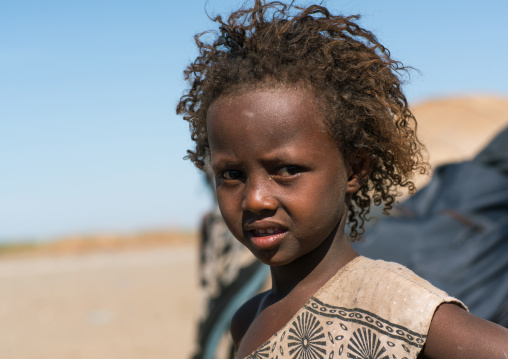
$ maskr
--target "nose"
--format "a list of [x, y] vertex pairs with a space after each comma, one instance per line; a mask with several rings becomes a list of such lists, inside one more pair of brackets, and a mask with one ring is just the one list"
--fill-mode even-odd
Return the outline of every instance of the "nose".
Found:
[[259, 214], [260, 213], [266, 211], [275, 211], [278, 207], [278, 200], [274, 197], [272, 189], [274, 184], [269, 176], [265, 179], [258, 179], [250, 178], [247, 180], [242, 205], [243, 210]]

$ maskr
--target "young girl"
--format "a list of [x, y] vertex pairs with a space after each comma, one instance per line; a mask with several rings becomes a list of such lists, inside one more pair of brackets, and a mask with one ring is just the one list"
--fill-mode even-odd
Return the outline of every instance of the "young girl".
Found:
[[[372, 203], [391, 206], [400, 186], [415, 192], [410, 177], [414, 171], [427, 171], [421, 152], [423, 147], [415, 133], [416, 123], [401, 89], [399, 73], [405, 69], [400, 63], [391, 59], [389, 53], [372, 34], [355, 24], [356, 17], [333, 16], [322, 6], [299, 7], [256, 0], [252, 9], [240, 9], [224, 21], [219, 17], [214, 19], [220, 26], [219, 35], [210, 43], [195, 37], [201, 54], [184, 72], [192, 87], [181, 99], [177, 109], [189, 123], [196, 149], [187, 155], [200, 170], [210, 165], [215, 176], [218, 203], [224, 220], [234, 236], [271, 269], [272, 289], [253, 298], [241, 307], [232, 320], [231, 331], [237, 350], [236, 358], [356, 358], [360, 359], [443, 358], [508, 358], [508, 330], [473, 316], [466, 311], [463, 305], [400, 265], [360, 257], [349, 244], [361, 235], [363, 225]], [[347, 221], [351, 228], [350, 240], [343, 232]]]

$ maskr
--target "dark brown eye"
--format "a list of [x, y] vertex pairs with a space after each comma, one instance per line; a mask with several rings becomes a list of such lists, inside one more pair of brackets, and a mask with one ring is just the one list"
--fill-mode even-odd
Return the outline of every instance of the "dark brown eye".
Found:
[[277, 175], [285, 177], [289, 176], [293, 176], [301, 172], [301, 168], [297, 166], [293, 165], [289, 165], [287, 166], [281, 167], [277, 173]]
[[221, 175], [222, 179], [229, 180], [239, 180], [243, 179], [243, 174], [241, 171], [235, 170], [226, 170], [228, 171], [224, 171]]

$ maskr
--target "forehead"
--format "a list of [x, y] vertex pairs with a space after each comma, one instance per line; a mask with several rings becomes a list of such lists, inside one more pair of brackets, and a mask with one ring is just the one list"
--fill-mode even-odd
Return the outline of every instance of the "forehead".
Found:
[[221, 97], [214, 101], [208, 110], [207, 119], [208, 130], [213, 126], [233, 125], [236, 121], [236, 125], [243, 124], [246, 131], [255, 127], [262, 128], [264, 134], [282, 129], [294, 131], [326, 131], [323, 115], [319, 109], [318, 100], [310, 89], [299, 87], [287, 87], [282, 86], [250, 89], [242, 89], [238, 92]]
[[322, 151], [337, 147], [329, 135], [324, 122], [324, 117], [319, 108], [319, 104], [312, 91], [304, 88], [277, 87], [273, 88], [256, 89], [222, 97], [216, 100], [209, 109], [207, 119], [207, 125], [210, 149], [213, 157], [214, 152], [221, 151], [221, 153], [231, 151], [236, 152], [246, 150], [259, 152], [258, 154], [266, 153], [273, 149], [279, 149], [288, 144], [296, 144], [307, 148], [311, 150]]

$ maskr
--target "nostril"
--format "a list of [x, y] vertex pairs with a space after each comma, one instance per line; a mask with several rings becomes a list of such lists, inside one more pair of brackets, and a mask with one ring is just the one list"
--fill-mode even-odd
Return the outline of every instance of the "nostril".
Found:
[[271, 212], [278, 208], [278, 202], [273, 196], [261, 195], [259, 194], [254, 196], [245, 196], [243, 203], [243, 209], [254, 213]]

